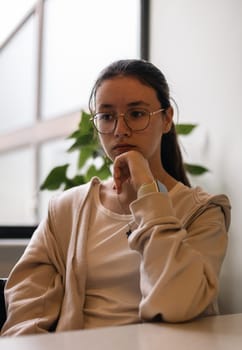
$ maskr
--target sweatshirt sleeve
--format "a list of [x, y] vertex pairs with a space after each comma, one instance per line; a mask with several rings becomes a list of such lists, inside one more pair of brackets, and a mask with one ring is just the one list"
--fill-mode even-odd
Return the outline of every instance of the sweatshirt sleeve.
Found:
[[43, 333], [50, 331], [54, 326], [59, 314], [63, 295], [63, 259], [51, 226], [49, 219], [41, 223], [33, 235], [23, 255], [10, 274], [5, 290], [5, 295], [7, 311], [7, 319], [2, 329], [2, 335], [10, 336], [13, 335]]
[[190, 320], [204, 313], [215, 300], [218, 293], [218, 281], [220, 268], [224, 257], [227, 245], [227, 236], [224, 213], [221, 207], [211, 202], [203, 207], [186, 228], [177, 217], [169, 196], [164, 193], [152, 193], [135, 201], [130, 206], [138, 227], [129, 237], [130, 248], [137, 251], [141, 254], [140, 277], [140, 284], [142, 296], [139, 309], [141, 320], [149, 321], [157, 318], [169, 322], [180, 322]]

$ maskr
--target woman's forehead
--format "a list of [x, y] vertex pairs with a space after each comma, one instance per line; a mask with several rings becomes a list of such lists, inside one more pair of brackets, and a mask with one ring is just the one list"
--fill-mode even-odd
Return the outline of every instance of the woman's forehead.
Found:
[[96, 95], [96, 104], [104, 103], [107, 104], [111, 104], [117, 101], [124, 101], [127, 103], [132, 103], [137, 101], [141, 101], [144, 103], [150, 103], [154, 102], [154, 103], [158, 101], [156, 92], [153, 88], [149, 86], [144, 84], [135, 77], [118, 76], [113, 78], [104, 80], [100, 85], [97, 90]]

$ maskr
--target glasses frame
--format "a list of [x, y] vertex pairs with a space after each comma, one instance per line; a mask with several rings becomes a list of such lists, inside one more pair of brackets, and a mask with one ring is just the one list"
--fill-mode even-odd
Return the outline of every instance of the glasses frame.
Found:
[[148, 112], [148, 120], [147, 124], [144, 128], [140, 129], [133, 129], [129, 126], [125, 117], [126, 117], [128, 111], [127, 111], [124, 113], [116, 114], [116, 117], [114, 112], [109, 114], [114, 115], [115, 117], [115, 122], [112, 131], [108, 132], [100, 132], [96, 126], [95, 121], [97, 114], [101, 113], [99, 112], [94, 114], [90, 119], [92, 122], [94, 126], [94, 127], [99, 134], [105, 134], [103, 135], [111, 134], [114, 132], [117, 126], [118, 118], [122, 116], [128, 129], [129, 129], [132, 131], [136, 132], [145, 130], [149, 125], [150, 123], [150, 118], [155, 115], [161, 112], [166, 111], [164, 110], [166, 109], [162, 108], [155, 111], [151, 112], [147, 111], [149, 110], [143, 109], [143, 110]]

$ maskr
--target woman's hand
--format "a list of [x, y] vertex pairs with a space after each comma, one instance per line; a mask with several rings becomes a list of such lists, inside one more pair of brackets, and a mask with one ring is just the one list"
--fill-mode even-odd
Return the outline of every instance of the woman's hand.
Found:
[[113, 175], [114, 179], [114, 189], [116, 189], [119, 195], [122, 191], [122, 185], [128, 181], [133, 187], [136, 192], [137, 192], [140, 186], [145, 183], [151, 183], [154, 179], [153, 175], [150, 169], [148, 161], [144, 157], [140, 152], [132, 150], [121, 154], [116, 157], [114, 161]]

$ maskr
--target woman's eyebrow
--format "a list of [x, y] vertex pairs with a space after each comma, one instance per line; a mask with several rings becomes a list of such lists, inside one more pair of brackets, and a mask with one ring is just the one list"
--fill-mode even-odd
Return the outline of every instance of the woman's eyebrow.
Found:
[[[146, 106], [150, 106], [150, 104], [142, 100], [138, 100], [136, 101], [132, 101], [128, 103], [127, 102], [127, 107], [131, 107]], [[115, 105], [114, 105], [110, 103], [103, 103], [99, 105], [99, 108], [115, 108]]]
[[133, 101], [127, 104], [128, 108], [129, 107], [144, 106], [142, 105], [146, 106], [149, 106], [150, 104], [142, 100], [137, 100], [139, 101]]
[[106, 103], [103, 103], [99, 105], [99, 108], [114, 108], [114, 105]]

